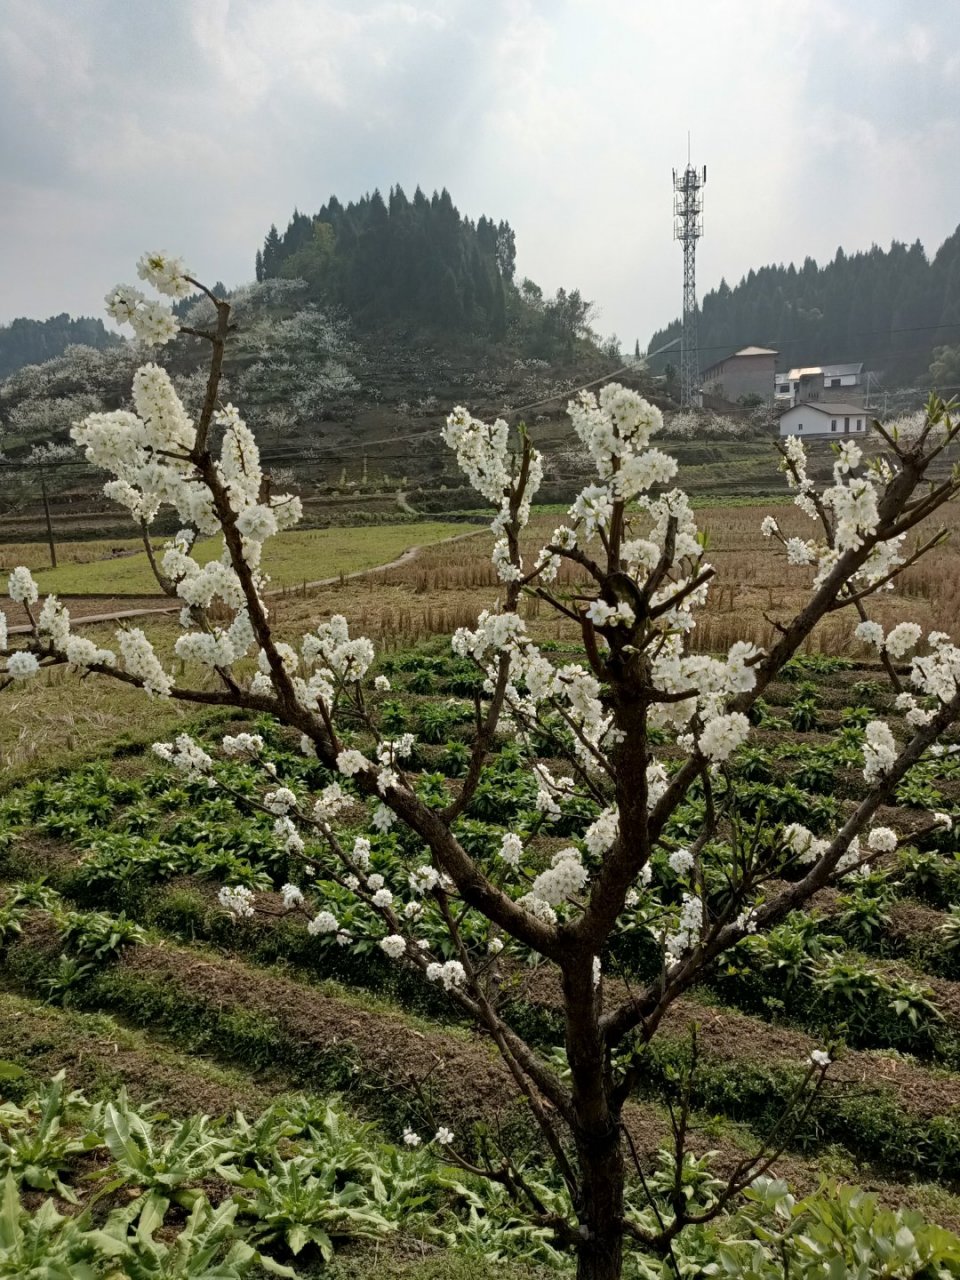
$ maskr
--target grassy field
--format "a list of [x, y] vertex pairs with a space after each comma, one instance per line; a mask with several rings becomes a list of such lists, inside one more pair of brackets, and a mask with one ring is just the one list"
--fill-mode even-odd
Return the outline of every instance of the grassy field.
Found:
[[[432, 521], [424, 523], [314, 530], [293, 530], [280, 534], [267, 544], [263, 566], [275, 586], [295, 586], [310, 581], [346, 574], [391, 561], [415, 545], [427, 545], [464, 532], [464, 525]], [[143, 595], [158, 591], [145, 552], [36, 570], [41, 590], [66, 594]], [[209, 538], [198, 543], [194, 554], [202, 564], [218, 555], [223, 544], [219, 538]]]

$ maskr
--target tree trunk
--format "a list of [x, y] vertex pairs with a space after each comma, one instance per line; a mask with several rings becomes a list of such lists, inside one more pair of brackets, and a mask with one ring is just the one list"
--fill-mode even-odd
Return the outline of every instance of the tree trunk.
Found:
[[625, 1173], [619, 1128], [611, 1116], [611, 1126], [607, 1133], [579, 1134], [577, 1144], [581, 1178], [582, 1201], [579, 1212], [581, 1227], [585, 1237], [578, 1249], [577, 1280], [619, 1280], [622, 1268], [622, 1228]]
[[566, 1048], [572, 1083], [573, 1138], [576, 1147], [579, 1178], [578, 1213], [582, 1242], [578, 1247], [578, 1280], [619, 1280], [622, 1268], [622, 1227], [624, 1204], [625, 1169], [621, 1141], [619, 1108], [611, 1107], [611, 1077], [609, 1057], [599, 1031], [599, 992], [594, 983], [594, 957], [588, 952], [568, 954], [562, 967], [566, 1022]]

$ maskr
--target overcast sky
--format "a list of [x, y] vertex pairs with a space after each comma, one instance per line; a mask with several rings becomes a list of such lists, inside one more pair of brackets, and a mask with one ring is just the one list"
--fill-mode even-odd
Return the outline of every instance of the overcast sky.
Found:
[[681, 249], [672, 242], [671, 169], [686, 162], [687, 130], [692, 131], [694, 164], [708, 166], [704, 239], [698, 250], [700, 292], [767, 262], [830, 258], [841, 243], [847, 251], [920, 238], [931, 253], [960, 220], [960, 15], [955, 0], [556, 0], [3, 0], [0, 10], [0, 321], [63, 311], [100, 315], [107, 287], [134, 277], [133, 263], [145, 247], [179, 252], [201, 278], [235, 284], [252, 277], [254, 254], [271, 222], [284, 228], [294, 207], [314, 213], [332, 192], [345, 202], [375, 188], [447, 188], [463, 214], [508, 219], [517, 233], [518, 269], [548, 289], [577, 287], [598, 305], [597, 327], [630, 345], [679, 313]]

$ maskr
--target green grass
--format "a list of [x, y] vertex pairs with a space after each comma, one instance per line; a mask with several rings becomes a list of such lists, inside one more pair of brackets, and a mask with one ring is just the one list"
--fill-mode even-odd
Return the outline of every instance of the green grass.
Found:
[[[411, 547], [435, 543], [464, 532], [463, 524], [426, 520], [422, 523], [308, 530], [293, 530], [280, 534], [266, 545], [262, 566], [276, 586], [291, 586], [365, 569], [393, 560]], [[144, 595], [159, 592], [145, 553], [82, 564], [64, 564], [57, 568], [37, 571], [36, 576], [42, 592], [102, 595]], [[203, 564], [219, 555], [222, 545], [220, 538], [209, 538], [198, 543], [194, 555]]]

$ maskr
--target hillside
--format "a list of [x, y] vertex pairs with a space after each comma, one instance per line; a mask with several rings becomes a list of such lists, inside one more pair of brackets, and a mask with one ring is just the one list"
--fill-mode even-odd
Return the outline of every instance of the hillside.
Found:
[[[413, 514], [408, 496], [460, 484], [439, 429], [451, 406], [462, 402], [485, 418], [520, 408], [530, 420], [560, 412], [571, 389], [609, 374], [624, 362], [614, 346], [601, 347], [589, 326], [591, 306], [575, 288], [548, 297], [528, 278], [515, 284], [515, 240], [509, 225], [482, 216], [475, 222], [460, 215], [446, 191], [428, 200], [419, 190], [411, 202], [395, 187], [386, 206], [378, 193], [344, 207], [333, 197], [314, 218], [295, 212], [283, 236], [272, 229], [256, 259], [256, 282], [226, 291], [236, 327], [228, 348], [222, 394], [240, 407], [259, 441], [278, 484], [299, 483], [311, 518], [339, 524], [357, 517], [384, 520]], [[127, 408], [132, 375], [145, 356], [131, 344], [121, 343], [104, 350], [74, 344], [53, 358], [18, 369], [0, 383], [0, 450], [7, 461], [0, 482], [4, 537], [28, 537], [41, 513], [37, 460], [44, 460], [54, 524], [87, 535], [125, 536], [98, 491], [100, 478], [65, 457], [71, 424], [91, 411]], [[195, 413], [204, 393], [206, 347], [200, 340], [185, 336], [149, 356], [169, 369], [184, 403]], [[210, 322], [211, 304], [198, 295], [176, 307], [185, 324], [201, 328]], [[450, 510], [455, 500], [420, 509]]]
[[[830, 362], [861, 361], [882, 376], [885, 387], [927, 382], [935, 348], [960, 342], [960, 226], [930, 258], [918, 240], [910, 246], [894, 241], [886, 251], [874, 245], [867, 251], [848, 254], [840, 247], [832, 261], [821, 266], [808, 256], [801, 266], [768, 265], [751, 271], [732, 289], [725, 280], [702, 299], [699, 332], [702, 368], [745, 345], [760, 344], [780, 351], [779, 368]], [[681, 335], [679, 319], [651, 335], [648, 349], [654, 351]]]

